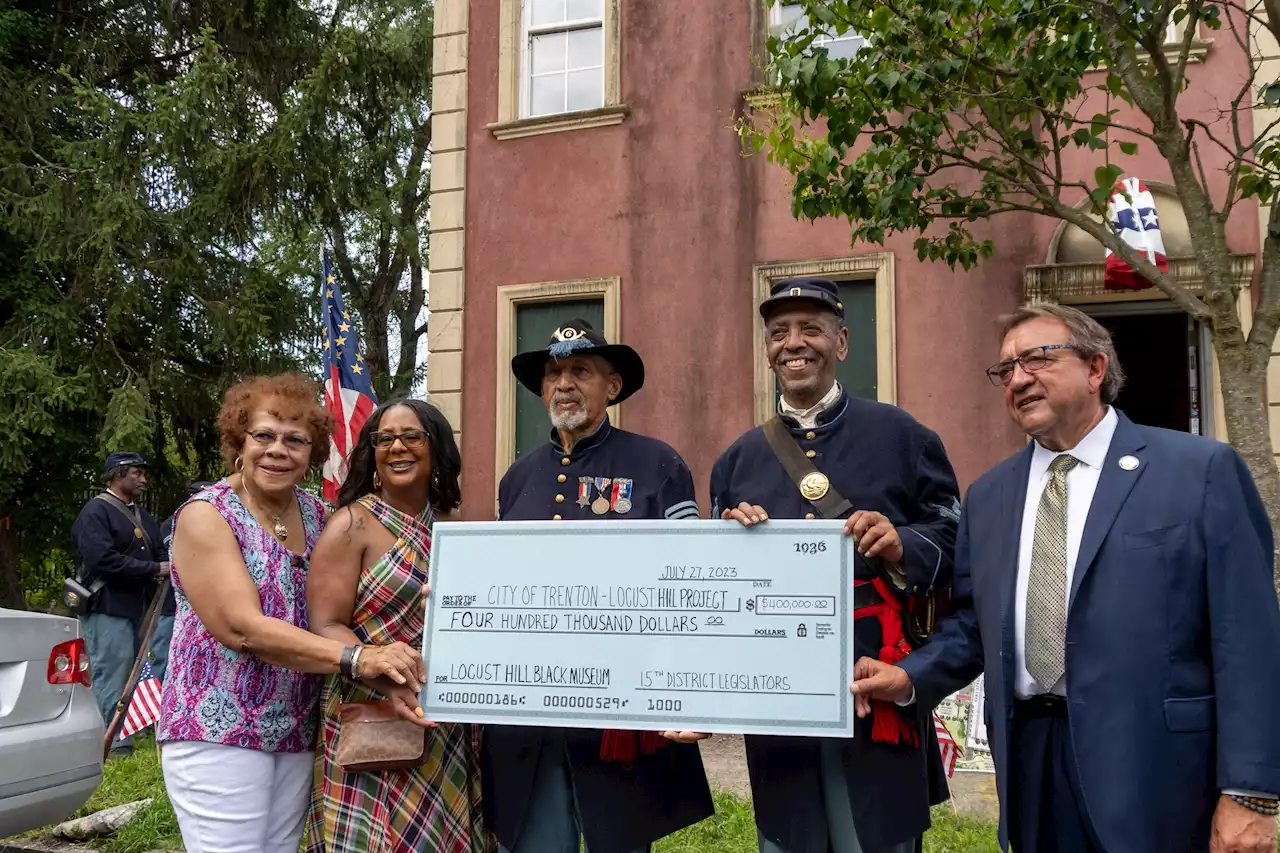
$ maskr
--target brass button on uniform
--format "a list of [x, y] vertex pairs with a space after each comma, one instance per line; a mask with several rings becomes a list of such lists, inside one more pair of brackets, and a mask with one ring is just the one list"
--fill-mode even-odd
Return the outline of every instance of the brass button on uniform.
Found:
[[808, 513], [804, 516], [806, 520], [814, 520], [815, 518], [815, 514], [813, 513]]
[[566, 456], [562, 458], [561, 462], [562, 466], [566, 466], [570, 464], [570, 458]]
[[557, 478], [557, 482], [562, 483], [566, 482], [567, 478], [565, 474], [560, 474]]
[[816, 433], [812, 431], [808, 431], [804, 437], [808, 440], [814, 440], [816, 437]]
[[558, 514], [554, 514], [552, 518], [557, 521], [562, 520], [562, 516]]
[[806, 452], [806, 456], [809, 458], [813, 458], [817, 455], [815, 451], [811, 449]]
[[565, 499], [563, 494], [557, 494], [555, 497], [555, 503], [563, 503], [564, 499]]

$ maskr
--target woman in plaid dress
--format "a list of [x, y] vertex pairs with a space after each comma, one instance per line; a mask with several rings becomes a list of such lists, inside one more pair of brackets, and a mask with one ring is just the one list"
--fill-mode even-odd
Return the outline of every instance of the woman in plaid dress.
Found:
[[[398, 641], [421, 648], [431, 524], [435, 512], [449, 512], [460, 504], [459, 453], [448, 422], [438, 410], [417, 399], [385, 404], [372, 414], [360, 432], [336, 510], [315, 548], [308, 581], [307, 600], [312, 630], [330, 637], [376, 646]], [[338, 708], [342, 703], [391, 698], [401, 716], [427, 727], [415, 691], [386, 682], [374, 685], [335, 676], [328, 680], [321, 698], [322, 724], [308, 828], [308, 853], [348, 851], [363, 853], [484, 853], [489, 849], [482, 823], [478, 728], [462, 724], [441, 724], [428, 730], [426, 759], [411, 770], [348, 773], [333, 760], [341, 730]]]

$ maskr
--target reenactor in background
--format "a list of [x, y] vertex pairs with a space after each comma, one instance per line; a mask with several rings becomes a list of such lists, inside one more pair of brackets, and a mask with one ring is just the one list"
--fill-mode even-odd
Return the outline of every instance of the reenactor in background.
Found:
[[[149, 512], [134, 501], [147, 488], [147, 462], [137, 453], [117, 452], [109, 454], [105, 464], [106, 488], [83, 507], [71, 530], [78, 561], [77, 574], [81, 584], [93, 593], [82, 621], [82, 629], [93, 672], [92, 688], [105, 724], [110, 725], [138, 652], [142, 623], [158, 580], [168, 576], [170, 567], [159, 527]], [[113, 745], [114, 754], [128, 754], [133, 750], [130, 738]]]

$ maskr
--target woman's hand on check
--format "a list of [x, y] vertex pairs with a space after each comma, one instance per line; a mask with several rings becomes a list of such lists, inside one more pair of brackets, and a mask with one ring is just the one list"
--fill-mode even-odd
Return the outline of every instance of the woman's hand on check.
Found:
[[744, 526], [749, 527], [768, 520], [768, 514], [762, 507], [742, 502], [738, 507], [724, 510], [721, 517], [724, 520], [736, 520]]
[[682, 743], [694, 743], [701, 740], [710, 738], [712, 735], [708, 733], [702, 733], [690, 731], [662, 731], [662, 736], [670, 740]]

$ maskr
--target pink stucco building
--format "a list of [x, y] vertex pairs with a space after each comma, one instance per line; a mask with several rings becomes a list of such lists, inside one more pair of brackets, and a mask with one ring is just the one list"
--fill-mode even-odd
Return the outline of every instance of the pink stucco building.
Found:
[[[942, 435], [963, 486], [1022, 443], [983, 371], [997, 356], [995, 318], [1030, 296], [1081, 304], [1112, 327], [1132, 382], [1122, 405], [1135, 419], [1225, 437], [1208, 336], [1155, 290], [1116, 295], [1101, 288], [1103, 249], [1084, 233], [1032, 215], [1006, 216], [979, 227], [998, 246], [995, 257], [969, 273], [917, 260], [909, 238], [852, 247], [845, 222], [802, 223], [792, 219], [787, 176], [762, 157], [744, 158], [733, 125], [760, 84], [759, 64], [765, 33], [796, 11], [757, 0], [437, 0], [430, 266], [429, 394], [458, 430], [462, 449], [465, 518], [492, 518], [497, 480], [517, 454], [546, 439], [547, 422], [538, 400], [515, 384], [508, 367], [512, 354], [544, 343], [554, 321], [579, 315], [602, 325], [608, 338], [635, 346], [647, 362], [647, 385], [615, 413], [622, 427], [663, 438], [684, 456], [694, 473], [705, 515], [710, 465], [731, 440], [769, 414], [775, 390], [765, 366], [755, 305], [772, 278], [817, 273], [843, 282], [849, 309], [852, 353], [841, 374], [849, 390], [902, 406]], [[1199, 42], [1184, 107], [1209, 114], [1237, 88], [1251, 60], [1225, 36]], [[1169, 193], [1165, 163], [1149, 153], [1124, 167], [1155, 190], [1171, 265], [1191, 282], [1197, 275], [1180, 209]], [[1259, 207], [1247, 201], [1234, 210], [1227, 232], [1242, 285], [1250, 284], [1259, 239]], [[1088, 177], [1097, 164], [1084, 152], [1071, 154], [1068, 169]], [[1205, 165], [1220, 192], [1227, 178], [1211, 155]]]

